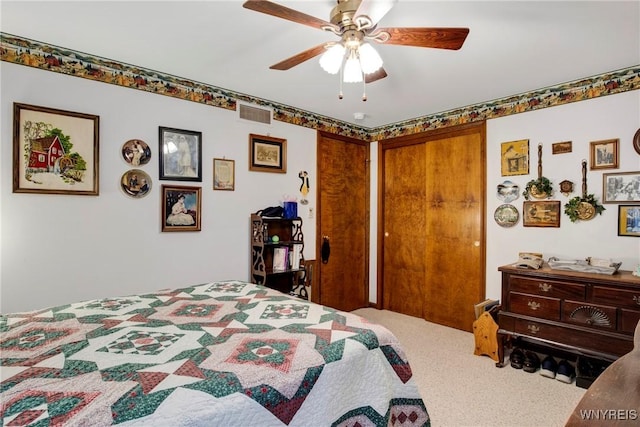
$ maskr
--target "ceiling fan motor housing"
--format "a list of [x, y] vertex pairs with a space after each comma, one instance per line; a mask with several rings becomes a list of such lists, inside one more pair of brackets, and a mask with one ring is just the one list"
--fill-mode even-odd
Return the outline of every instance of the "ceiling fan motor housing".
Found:
[[356, 25], [353, 19], [356, 12], [362, 0], [338, 0], [338, 4], [332, 9], [330, 16], [330, 22], [339, 27], [341, 31], [348, 29], [352, 29], [356, 27]]

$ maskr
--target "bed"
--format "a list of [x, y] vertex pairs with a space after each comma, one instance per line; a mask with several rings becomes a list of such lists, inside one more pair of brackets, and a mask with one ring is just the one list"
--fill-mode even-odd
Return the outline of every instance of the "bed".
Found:
[[250, 283], [239, 281], [222, 281], [140, 295], [92, 300], [29, 312], [0, 315], [0, 381], [1, 418], [5, 426], [31, 425], [98, 426], [116, 424], [130, 426], [352, 426], [361, 425], [430, 426], [429, 416], [412, 377], [411, 368], [396, 338], [386, 329], [353, 314], [335, 310]]

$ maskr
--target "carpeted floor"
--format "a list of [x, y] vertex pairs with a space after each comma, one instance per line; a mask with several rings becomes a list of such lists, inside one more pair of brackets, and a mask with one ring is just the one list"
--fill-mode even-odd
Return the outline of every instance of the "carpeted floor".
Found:
[[358, 315], [385, 326], [397, 336], [405, 350], [416, 381], [431, 417], [433, 427], [452, 426], [477, 426], [542, 427], [563, 426], [585, 391], [574, 384], [568, 384], [533, 373], [529, 373], [511, 368], [508, 363], [504, 368], [496, 368], [493, 360], [486, 356], [474, 356], [474, 334], [427, 322], [424, 320], [389, 311], [366, 308], [353, 311]]

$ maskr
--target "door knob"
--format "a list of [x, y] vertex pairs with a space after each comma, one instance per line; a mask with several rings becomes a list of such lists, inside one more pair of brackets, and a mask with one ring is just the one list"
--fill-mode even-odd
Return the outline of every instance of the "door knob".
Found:
[[327, 264], [329, 260], [330, 252], [330, 246], [329, 237], [325, 235], [325, 236], [322, 237], [323, 243], [322, 241], [321, 252], [321, 260], [323, 264]]

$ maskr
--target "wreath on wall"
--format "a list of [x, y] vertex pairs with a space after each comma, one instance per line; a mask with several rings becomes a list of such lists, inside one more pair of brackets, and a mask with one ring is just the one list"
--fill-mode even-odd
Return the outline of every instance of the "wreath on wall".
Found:
[[589, 220], [595, 217], [596, 214], [601, 214], [605, 209], [603, 205], [599, 203], [593, 194], [587, 194], [586, 160], [582, 160], [582, 174], [583, 178], [582, 187], [582, 195], [572, 198], [565, 204], [564, 209], [565, 214], [569, 216], [571, 222], [575, 222], [579, 220]]
[[530, 200], [531, 195], [535, 198], [548, 198], [552, 196], [553, 192], [553, 186], [551, 181], [547, 178], [541, 175], [538, 179], [532, 180], [527, 183], [523, 192], [523, 195], [526, 200]]
[[601, 214], [605, 210], [604, 206], [599, 203], [593, 194], [587, 194], [589, 195], [577, 196], [569, 200], [565, 205], [564, 210], [565, 214], [569, 216], [571, 222], [575, 222], [578, 220], [590, 220], [597, 214]]

